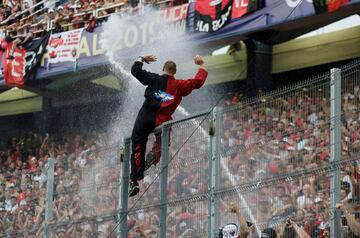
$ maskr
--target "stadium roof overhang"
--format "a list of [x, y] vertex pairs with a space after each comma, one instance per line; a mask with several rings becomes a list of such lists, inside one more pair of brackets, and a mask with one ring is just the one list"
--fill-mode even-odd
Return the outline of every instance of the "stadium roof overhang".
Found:
[[[296, 39], [280, 44], [274, 45], [273, 50], [272, 70], [273, 74], [312, 67], [315, 66], [352, 59], [360, 57], [360, 49], [359, 45], [360, 39], [360, 26], [350, 28], [346, 29], [309, 37]], [[209, 74], [207, 84], [215, 84], [237, 80], [246, 79], [246, 48], [244, 45], [240, 50], [236, 51], [232, 54], [225, 54], [214, 56], [210, 56], [206, 57], [207, 67]], [[188, 62], [186, 67], [191, 67], [192, 63]]]
[[240, 21], [232, 21], [227, 28], [229, 28], [225, 34], [199, 34], [196, 38], [200, 39], [201, 46], [205, 48], [214, 47], [218, 47], [221, 45], [227, 45], [236, 42], [248, 39], [254, 39], [266, 43], [273, 44], [277, 44], [285, 42], [312, 31], [337, 21], [352, 15], [360, 13], [360, 2], [344, 6], [334, 12], [330, 13], [314, 14], [289, 21], [283, 21], [280, 23], [272, 25], [270, 24], [264, 24], [257, 27], [249, 27], [249, 30], [244, 32], [244, 24], [248, 24]]
[[[360, 26], [308, 38], [289, 40], [350, 15], [360, 12], [360, 2], [342, 8], [331, 14], [314, 15], [271, 26], [269, 28], [241, 34], [236, 30], [230, 34], [217, 40], [204, 39], [204, 44], [209, 50], [250, 38], [262, 41], [269, 39], [268, 35], [272, 35], [270, 43], [275, 43], [273, 50], [273, 73], [277, 73], [360, 57]], [[94, 95], [105, 95], [98, 100], [109, 100], [117, 97], [122, 88], [121, 81], [111, 71], [108, 66], [108, 62], [100, 61], [103, 63], [92, 63], [71, 72], [67, 70], [42, 77], [38, 80], [28, 82], [25, 88], [11, 90], [3, 84], [0, 88], [0, 116], [40, 111], [42, 107], [42, 96], [55, 98], [59, 105], [66, 105], [66, 101], [73, 103], [80, 101], [75, 97], [81, 93], [86, 96], [81, 98], [83, 102], [90, 102], [94, 99]], [[208, 84], [215, 84], [242, 79], [246, 77], [246, 52], [244, 48], [231, 55], [227, 54], [216, 56], [210, 56], [206, 58], [209, 75]], [[191, 63], [185, 63], [185, 67], [190, 67]]]
[[266, 40], [269, 38], [267, 37], [270, 33], [272, 35], [271, 39], [267, 41], [273, 44], [282, 43], [290, 40], [312, 31], [318, 29], [322, 27], [340, 20], [346, 17], [356, 14], [360, 13], [360, 3], [346, 6], [332, 13], [326, 13], [307, 17], [298, 19], [290, 22], [286, 22], [272, 27], [264, 31], [247, 34], [246, 37], [259, 40], [260, 41], [264, 39]]
[[47, 97], [52, 98], [52, 104], [54, 107], [71, 106], [108, 101], [118, 98], [122, 86], [118, 78], [102, 67], [102, 70], [94, 68], [90, 73], [84, 70], [69, 74], [69, 73], [46, 79], [40, 84], [37, 83], [40, 81], [32, 81], [22, 88], [10, 88], [6, 86], [1, 87], [0, 94], [0, 116], [7, 116], [28, 113], [38, 112], [42, 111], [43, 97]]
[[[310, 67], [318, 65], [336, 62], [360, 57], [360, 47], [358, 47], [360, 40], [360, 26], [342, 30], [304, 38], [300, 38], [283, 43], [275, 45], [273, 49], [273, 73], [278, 73]], [[91, 101], [94, 95], [104, 95], [98, 99], [107, 100], [117, 97], [123, 86], [121, 84], [122, 80], [112, 73], [108, 66], [100, 66], [82, 70], [75, 72], [62, 74], [39, 81], [30, 81], [24, 89], [34, 94], [30, 94], [29, 98], [20, 96], [26, 94], [22, 91], [11, 90], [7, 87], [3, 86], [1, 90], [10, 101], [17, 100], [27, 100], [36, 95], [50, 97], [56, 97], [59, 105], [62, 100], [65, 101], [73, 98], [72, 102], [81, 103], [74, 98], [81, 93], [86, 96], [82, 97], [82, 101]], [[215, 84], [242, 79], [246, 78], [246, 48], [242, 46], [242, 49], [231, 54], [226, 54], [215, 56], [207, 56], [206, 59], [209, 76], [206, 84]], [[193, 65], [191, 61], [179, 67], [192, 69]], [[42, 107], [38, 106], [35, 111]], [[0, 102], [5, 106], [4, 101]]]
[[38, 112], [42, 110], [42, 97], [35, 93], [23, 89], [15, 88], [9, 89], [0, 93], [0, 116], [4, 116], [20, 114], [34, 112]]

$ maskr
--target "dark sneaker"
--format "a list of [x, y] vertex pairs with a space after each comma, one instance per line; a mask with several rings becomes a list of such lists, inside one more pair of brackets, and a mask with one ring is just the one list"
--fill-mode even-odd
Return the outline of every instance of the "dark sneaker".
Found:
[[160, 157], [154, 156], [155, 158], [153, 161], [153, 165], [155, 166], [159, 163], [160, 159]]
[[154, 152], [150, 151], [147, 155], [146, 157], [145, 164], [145, 171], [149, 169], [151, 167], [155, 160], [155, 156]]
[[137, 195], [140, 189], [139, 190], [139, 185], [137, 181], [132, 181], [130, 182], [129, 197], [131, 197]]

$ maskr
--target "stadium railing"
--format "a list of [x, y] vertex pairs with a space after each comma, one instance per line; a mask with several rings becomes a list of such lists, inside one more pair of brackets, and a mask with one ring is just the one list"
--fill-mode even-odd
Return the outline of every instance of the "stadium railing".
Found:
[[[98, 8], [94, 10], [90, 9], [79, 13], [74, 14], [73, 17], [84, 17], [89, 14], [92, 14], [96, 19], [96, 21], [100, 21], [107, 18], [111, 15], [118, 12], [118, 8], [122, 9], [130, 6], [123, 2], [121, 3], [115, 3], [109, 6]], [[44, 7], [33, 12], [37, 7], [47, 3], [51, 0], [44, 0], [24, 10], [15, 17], [21, 16], [28, 12], [31, 12], [31, 14], [22, 19], [27, 19], [39, 13], [43, 12], [48, 9]], [[54, 19], [48, 19], [46, 26], [48, 26], [44, 29], [37, 30], [32, 32], [35, 36], [45, 31], [49, 31], [54, 29]], [[75, 25], [82, 25], [82, 27], [88, 23], [88, 19], [80, 19], [74, 23], [73, 21], [65, 24], [61, 24], [60, 26], [66, 29]], [[152, 3], [153, 6], [160, 6], [173, 2], [170, 0], [161, 1]], [[99, 14], [107, 10], [112, 10], [113, 13], [103, 15]], [[6, 23], [13, 19], [8, 18], [1, 22], [0, 25], [8, 24]], [[144, 8], [149, 3], [143, 3], [139, 8], [140, 10]], [[24, 35], [16, 35], [15, 38], [24, 37]], [[62, 19], [65, 20], [70, 20], [69, 16]], [[33, 27], [37, 26], [37, 24], [30, 25]], [[57, 0], [53, 4], [57, 3], [61, 0]]]
[[[360, 163], [359, 159], [360, 139], [359, 119], [360, 93], [360, 61], [354, 61], [337, 70], [333, 70], [308, 80], [254, 99], [244, 101], [232, 106], [218, 106], [212, 110], [179, 120], [169, 122], [158, 128], [149, 140], [147, 151], [151, 150], [153, 142], [161, 140], [162, 157], [160, 163], [147, 171], [138, 196], [128, 199], [129, 166], [131, 141], [127, 139], [123, 147], [125, 156], [120, 159], [117, 148], [103, 148], [108, 152], [90, 151], [74, 159], [78, 164], [72, 169], [74, 177], [72, 187], [65, 190], [56, 178], [54, 197], [47, 197], [66, 214], [59, 200], [70, 199], [77, 207], [69, 207], [72, 215], [67, 219], [58, 219], [47, 225], [52, 232], [65, 230], [81, 231], [93, 229], [109, 237], [115, 234], [119, 237], [135, 236], [141, 233], [150, 237], [218, 237], [218, 227], [231, 222], [237, 222], [237, 217], [229, 209], [231, 203], [237, 204], [244, 218], [253, 224], [253, 237], [257, 237], [264, 228], [270, 227], [280, 232], [289, 217], [313, 238], [331, 229], [332, 237], [355, 237], [344, 219], [335, 207], [335, 202], [341, 202], [355, 212], [359, 206]], [[335, 95], [335, 85], [341, 81], [341, 86]], [[334, 114], [335, 101], [341, 110]], [[103, 161], [92, 166], [92, 160]]]
[[4, 171], [4, 180], [13, 182], [5, 190], [16, 202], [9, 207], [9, 204], [1, 209], [7, 214], [2, 213], [0, 222], [1, 224], [0, 237], [39, 237], [45, 230], [45, 216], [46, 210], [45, 206], [46, 200], [46, 194], [48, 186], [47, 174], [54, 172], [52, 171], [48, 171], [49, 167], [45, 166], [43, 167], [39, 167], [34, 171], [29, 169], [17, 170], [10, 172]]
[[[218, 107], [214, 110], [183, 120], [169, 122], [161, 127], [162, 138], [170, 137], [170, 143], [162, 143], [162, 156], [161, 165], [151, 168], [145, 178], [139, 196], [130, 200], [127, 214], [139, 224], [146, 226], [151, 224], [151, 228], [144, 228], [144, 232], [159, 237], [170, 237], [174, 235], [187, 237], [218, 237], [218, 227], [237, 220], [236, 216], [229, 211], [230, 203], [237, 203], [244, 218], [254, 225], [253, 235], [260, 235], [262, 230], [269, 227], [279, 231], [289, 217], [309, 234], [322, 233], [331, 228], [332, 237], [340, 237], [347, 226], [340, 225], [340, 212], [334, 208], [336, 202], [342, 202], [351, 207], [357, 208], [359, 195], [354, 178], [359, 162], [358, 143], [345, 138], [346, 129], [353, 132], [353, 128], [348, 127], [358, 123], [360, 93], [358, 87], [360, 83], [360, 61], [342, 67], [341, 71], [332, 71], [287, 88], [283, 88], [270, 94], [229, 107]], [[332, 85], [341, 81], [341, 96], [334, 96]], [[333, 102], [343, 107], [340, 115], [332, 114]], [[124, 212], [121, 220], [123, 229], [120, 237], [126, 237], [127, 233]], [[330, 131], [341, 132], [342, 138], [341, 142], [332, 140], [336, 137]], [[137, 229], [131, 229], [129, 233], [134, 234]], [[341, 159], [331, 154], [341, 154]], [[351, 121], [353, 113], [358, 116]]]
[[120, 162], [119, 151], [121, 148], [117, 145], [113, 145], [105, 148], [89, 149], [84, 151], [76, 158], [68, 158], [72, 161], [68, 170], [62, 175], [55, 175], [54, 194], [47, 194], [47, 200], [52, 201], [52, 206], [53, 222], [47, 224], [48, 234], [44, 237], [50, 237], [62, 231], [66, 231], [71, 237], [76, 234], [96, 231], [99, 237], [107, 234], [116, 226], [118, 211], [119, 190]]
[[[313, 237], [331, 227], [332, 237], [355, 237], [342, 215], [340, 225], [334, 217], [340, 217], [340, 212], [333, 207], [337, 201], [343, 203], [356, 214], [359, 208], [360, 185], [360, 116], [360, 60], [341, 66], [341, 71], [335, 70], [257, 98], [242, 102], [232, 106], [218, 106], [213, 110], [167, 123], [157, 129], [149, 141], [147, 151], [151, 149], [153, 143], [161, 138], [162, 156], [160, 163], [147, 171], [138, 196], [128, 199], [130, 140], [121, 148], [117, 145], [86, 150], [76, 157], [69, 155], [66, 170], [59, 164], [52, 167], [50, 163], [43, 169], [29, 175], [30, 190], [34, 191], [39, 176], [47, 174], [47, 178], [31, 197], [29, 204], [33, 203], [43, 209], [37, 211], [39, 216], [33, 230], [24, 228], [14, 231], [8, 226], [0, 236], [22, 237], [30, 234], [39, 237], [49, 237], [64, 230], [72, 234], [94, 231], [109, 238], [111, 234], [126, 238], [128, 233], [135, 236], [140, 232], [155, 237], [218, 237], [218, 227], [231, 222], [237, 222], [237, 218], [229, 209], [231, 203], [237, 204], [244, 218], [253, 224], [255, 237], [265, 228], [271, 227], [279, 230], [289, 217]], [[331, 115], [335, 101], [342, 108], [339, 115]], [[334, 85], [342, 80], [339, 95], [334, 96]], [[340, 140], [336, 141], [333, 134], [340, 131], [337, 135]], [[335, 157], [339, 160], [330, 160]]]
[[[64, 193], [60, 193], [62, 184], [55, 183], [55, 198], [48, 197], [57, 207], [68, 193], [78, 197], [71, 198], [79, 208], [72, 207], [72, 216], [68, 219], [59, 219], [48, 225], [52, 231], [93, 229], [109, 237], [116, 234], [120, 237], [135, 236], [141, 233], [150, 237], [218, 237], [218, 227], [237, 220], [236, 215], [228, 210], [232, 203], [237, 204], [243, 217], [253, 225], [253, 237], [259, 236], [262, 230], [270, 227], [282, 234], [287, 218], [291, 219], [312, 237], [318, 237], [325, 232], [331, 231], [332, 237], [355, 237], [345, 220], [334, 206], [339, 201], [355, 212], [359, 206], [359, 189], [360, 169], [359, 144], [360, 60], [346, 65], [339, 70], [333, 70], [298, 84], [231, 106], [219, 106], [212, 110], [179, 120], [169, 122], [158, 128], [149, 140], [148, 151], [152, 148], [152, 142], [161, 140], [162, 159], [157, 166], [152, 166], [146, 173], [138, 196], [128, 199], [129, 166], [131, 141], [127, 139], [124, 145], [124, 156], [122, 161], [111, 148], [110, 156], [100, 153], [98, 158], [104, 159], [101, 167], [98, 162], [94, 168], [91, 164], [94, 151], [89, 151], [77, 158], [80, 167], [76, 169], [74, 187]], [[342, 108], [336, 115], [333, 108]], [[82, 160], [90, 162], [84, 165]], [[60, 207], [63, 213], [67, 209]], [[341, 87], [337, 84], [341, 81]]]

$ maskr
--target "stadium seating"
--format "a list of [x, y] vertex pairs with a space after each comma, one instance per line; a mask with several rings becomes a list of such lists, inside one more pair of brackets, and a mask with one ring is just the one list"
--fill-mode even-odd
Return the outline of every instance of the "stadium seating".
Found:
[[[46, 163], [49, 157], [56, 158], [55, 175], [54, 218], [51, 224], [57, 224], [54, 229], [59, 238], [63, 233], [72, 237], [84, 236], [107, 237], [116, 223], [112, 216], [116, 213], [118, 196], [117, 183], [120, 171], [117, 157], [103, 149], [108, 148], [106, 134], [96, 133], [85, 135], [67, 134], [42, 137], [32, 132], [22, 138], [15, 138], [1, 144], [0, 203], [0, 233], [17, 235], [13, 237], [40, 237], [44, 231], [43, 227], [46, 190]], [[326, 97], [325, 87], [319, 86], [310, 90], [305, 88], [295, 94], [270, 98], [263, 97], [255, 104], [242, 104], [237, 95], [231, 96], [229, 101], [230, 107], [240, 107], [242, 114], [238, 113], [239, 109], [231, 110], [223, 116], [223, 131], [222, 155], [234, 180], [240, 184], [246, 181], [255, 181], [260, 176], [269, 177], [324, 165], [329, 162], [329, 101]], [[251, 195], [254, 200], [253, 206], [260, 206], [264, 212], [258, 218], [259, 223], [275, 222], [280, 217], [291, 213], [296, 221], [310, 234], [326, 229], [329, 219], [329, 178], [319, 173], [310, 176], [295, 178], [287, 183], [278, 184], [270, 188], [264, 188]], [[360, 116], [357, 107], [360, 101], [360, 91], [358, 86], [349, 85], [343, 100], [344, 115], [342, 132], [344, 139], [342, 148], [343, 158], [347, 159], [356, 154], [360, 145]], [[206, 188], [194, 165], [194, 170], [181, 171], [182, 174], [172, 174], [169, 179], [169, 199], [204, 192]], [[173, 237], [179, 237], [191, 231], [192, 223], [207, 218], [200, 212], [188, 207], [174, 210], [169, 216], [170, 221], [169, 234]], [[343, 194], [342, 201], [356, 206], [359, 198], [360, 168], [358, 163], [343, 166], [341, 179]], [[156, 212], [131, 214], [130, 218], [137, 223], [132, 225], [131, 234], [135, 237], [141, 233], [157, 235], [159, 217]], [[221, 206], [221, 212], [225, 214], [227, 210], [225, 198]], [[104, 215], [108, 215], [112, 218], [99, 222], [96, 218], [104, 219]], [[148, 196], [148, 203], [154, 202], [156, 198]], [[224, 182], [223, 187], [233, 186]], [[296, 110], [300, 106], [302, 110]]]
[[26, 36], [30, 31], [36, 37], [41, 36], [44, 31], [54, 30], [52, 32], [60, 32], [89, 26], [91, 20], [95, 20], [96, 24], [100, 24], [113, 13], [120, 13], [137, 14], [141, 8], [146, 5], [150, 5], [157, 8], [165, 8], [174, 4], [174, 1], [169, 0], [163, 1], [143, 1], [140, 7], [139, 1], [105, 0], [90, 1], [86, 0], [82, 1], [43, 0], [41, 1], [4, 1], [0, 8], [0, 22], [1, 27], [0, 32], [3, 37], [11, 32], [14, 33], [13, 38], [21, 38]]
[[[117, 157], [107, 151], [108, 146], [106, 135], [101, 133], [90, 133], [86, 135], [64, 134], [45, 136], [33, 133], [1, 143], [0, 158], [0, 237], [42, 237], [44, 232], [44, 221], [47, 175], [45, 164], [50, 156], [56, 159], [55, 174], [54, 218], [51, 222], [57, 237], [108, 237], [117, 223], [113, 217], [117, 210], [119, 167]], [[254, 181], [260, 178], [269, 178], [286, 173], [323, 166], [329, 162], [329, 131], [330, 103], [325, 87], [319, 86], [312, 89], [303, 88], [296, 94], [283, 95], [270, 98], [262, 97], [255, 103], [243, 104], [238, 94], [231, 95], [223, 106], [232, 108], [223, 116], [222, 155], [233, 180], [239, 184]], [[329, 225], [329, 178], [321, 174], [313, 174], [268, 188], [264, 188], [249, 196], [255, 202], [251, 206], [259, 206], [262, 211], [258, 218], [259, 224], [276, 223], [282, 217], [292, 214], [293, 220], [302, 225], [308, 234], [314, 237]], [[132, 2], [103, 0], [93, 2], [85, 1], [58, 2], [42, 1], [31, 6], [29, 2], [5, 1], [0, 10], [2, 32], [11, 31], [23, 32], [32, 31], [36, 36], [48, 29], [64, 31], [86, 26], [93, 15], [98, 23], [114, 12], [131, 12], [135, 14], [137, 10]], [[345, 88], [343, 101], [342, 154], [344, 159], [352, 158], [360, 149], [360, 89], [355, 83]], [[204, 192], [207, 188], [202, 181], [197, 168], [187, 170], [171, 171], [169, 181], [169, 199]], [[169, 238], [188, 237], [191, 232], [194, 223], [207, 219], [205, 214], [185, 206], [180, 209], [176, 209], [169, 214]], [[343, 167], [341, 176], [343, 197], [342, 202], [351, 204], [358, 210], [357, 203], [360, 197], [360, 164], [356, 162]], [[145, 212], [130, 215], [130, 231], [133, 238], [142, 233], [148, 237], [157, 237], [158, 230], [159, 214], [155, 212]], [[221, 214], [227, 213], [226, 200], [221, 203]], [[225, 188], [233, 186], [228, 180], [221, 185]], [[147, 204], [157, 200], [153, 196], [148, 196]], [[201, 147], [200, 143], [191, 146]], [[161, 2], [156, 4], [168, 4], [168, 2]], [[206, 234], [206, 230], [197, 233]]]

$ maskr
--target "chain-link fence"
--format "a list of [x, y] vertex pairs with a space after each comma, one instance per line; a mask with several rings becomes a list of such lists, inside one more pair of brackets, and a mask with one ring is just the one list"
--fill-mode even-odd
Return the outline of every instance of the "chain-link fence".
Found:
[[0, 228], [0, 237], [39, 237], [44, 233], [45, 209], [47, 181], [48, 166], [36, 166], [36, 158], [32, 157], [27, 163], [20, 162], [23, 169], [21, 170], [11, 168], [7, 171], [2, 171], [1, 179], [4, 181], [1, 185], [4, 192], [3, 194], [1, 210]]
[[119, 199], [120, 155], [119, 146], [110, 146], [101, 148], [91, 147], [78, 154], [74, 153], [64, 158], [54, 158], [54, 175], [53, 194], [47, 193], [48, 199], [52, 201], [51, 210], [47, 224], [49, 230], [47, 235], [51, 237], [61, 237], [65, 235], [72, 237], [89, 237], [95, 234], [99, 237], [105, 237], [110, 234], [117, 224]]
[[[170, 123], [165, 125], [171, 136], [166, 171], [158, 167], [159, 208], [155, 209], [159, 214], [159, 229], [166, 232], [157, 236], [162, 237], [219, 237], [219, 228], [229, 223], [235, 223], [240, 226], [239, 232], [249, 232], [250, 237], [260, 237], [264, 230], [270, 230], [288, 237], [294, 237], [291, 232], [306, 234], [311, 237], [325, 237], [330, 232], [330, 228], [335, 226], [340, 229], [332, 228], [333, 237], [349, 237], [357, 233], [344, 232], [355, 228], [347, 226], [346, 219], [337, 216], [339, 209], [335, 209], [335, 204], [340, 203], [352, 210], [357, 209], [358, 202], [357, 195], [358, 162], [357, 153], [359, 129], [359, 61], [342, 68], [341, 79], [338, 71], [332, 71], [298, 84], [231, 107], [218, 107], [210, 112], [188, 120]], [[250, 229], [244, 229], [236, 213], [237, 208]], [[161, 180], [167, 178], [166, 194], [161, 192]], [[336, 140], [333, 131], [341, 133], [341, 141]], [[162, 222], [160, 213], [166, 210], [166, 219]], [[342, 85], [338, 95], [335, 90], [340, 80]], [[160, 229], [163, 222], [166, 228]], [[151, 192], [143, 194], [148, 197]], [[341, 153], [341, 159], [336, 153]]]
[[[225, 227], [222, 232], [226, 234], [227, 224], [234, 223], [242, 237], [260, 237], [265, 232], [285, 237], [331, 237], [355, 237], [360, 234], [360, 224], [358, 220], [360, 181], [360, 113], [360, 61], [344, 66], [341, 71], [334, 70], [309, 80], [255, 99], [229, 107], [220, 106], [211, 111], [163, 125], [148, 141], [148, 151], [161, 152], [161, 161], [155, 166], [151, 166], [140, 185], [140, 193], [132, 198], [127, 198], [130, 152], [130, 140], [125, 144], [124, 163], [120, 162], [119, 153], [101, 154], [91, 150], [71, 160], [72, 179], [68, 179], [66, 172], [62, 174], [56, 161], [53, 208], [54, 219], [50, 226], [53, 232], [61, 232], [61, 227], [67, 226], [74, 234], [97, 230], [99, 237], [111, 237], [117, 235], [121, 237], [170, 237], [220, 237], [219, 227]], [[93, 165], [91, 161], [102, 161]], [[85, 155], [85, 165], [81, 162]]]

